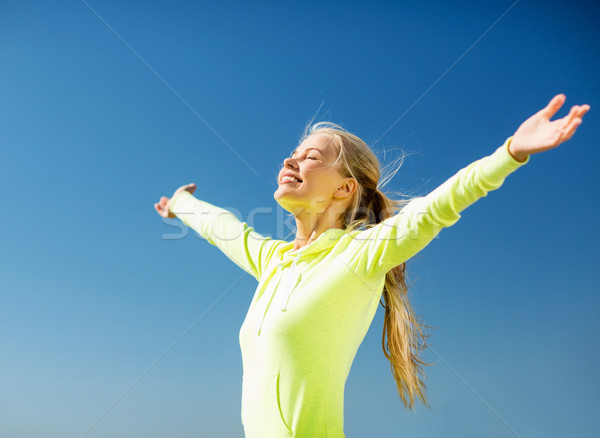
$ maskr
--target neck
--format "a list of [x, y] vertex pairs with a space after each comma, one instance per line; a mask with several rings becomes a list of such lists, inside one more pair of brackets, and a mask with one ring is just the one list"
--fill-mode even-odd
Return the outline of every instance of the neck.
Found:
[[296, 233], [293, 250], [295, 251], [308, 245], [319, 237], [324, 232], [329, 229], [334, 228], [342, 229], [342, 224], [341, 220], [335, 220], [338, 213], [334, 214], [327, 209], [325, 212], [316, 214], [303, 212], [304, 213], [295, 214], [297, 232]]

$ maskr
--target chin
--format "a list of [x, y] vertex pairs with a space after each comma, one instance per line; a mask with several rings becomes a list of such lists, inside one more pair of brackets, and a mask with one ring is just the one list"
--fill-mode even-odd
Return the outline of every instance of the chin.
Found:
[[274, 198], [276, 199], [289, 198], [290, 194], [288, 192], [287, 194], [284, 186], [279, 186], [277, 190], [274, 193]]
[[285, 196], [287, 195], [283, 193], [282, 194], [280, 189], [279, 189], [275, 191], [273, 195], [274, 199], [281, 205], [284, 206], [286, 198], [288, 198], [288, 196]]
[[281, 193], [279, 189], [278, 190], [274, 192], [274, 198], [281, 207], [285, 210], [291, 213], [293, 212], [295, 203], [290, 198], [289, 194]]
[[278, 189], [274, 192], [273, 196], [276, 201], [281, 205], [282, 203], [281, 201], [283, 200], [284, 196], [280, 191], [280, 189]]

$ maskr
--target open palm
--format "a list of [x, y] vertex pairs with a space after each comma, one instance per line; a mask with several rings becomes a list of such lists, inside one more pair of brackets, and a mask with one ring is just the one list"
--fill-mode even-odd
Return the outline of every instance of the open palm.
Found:
[[571, 138], [582, 121], [583, 115], [590, 109], [590, 105], [576, 105], [572, 107], [568, 115], [560, 119], [550, 121], [550, 118], [559, 110], [566, 100], [565, 94], [559, 94], [554, 97], [545, 108], [539, 111], [524, 122], [520, 126], [513, 136], [510, 146], [510, 153], [521, 162], [528, 155], [544, 151], [556, 147]]

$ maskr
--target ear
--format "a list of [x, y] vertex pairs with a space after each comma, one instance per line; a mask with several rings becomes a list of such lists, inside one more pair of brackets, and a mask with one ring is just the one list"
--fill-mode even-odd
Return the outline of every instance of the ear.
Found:
[[343, 179], [342, 183], [337, 188], [333, 195], [336, 198], [344, 199], [345, 198], [349, 198], [356, 192], [358, 185], [357, 180], [351, 177], [348, 177]]

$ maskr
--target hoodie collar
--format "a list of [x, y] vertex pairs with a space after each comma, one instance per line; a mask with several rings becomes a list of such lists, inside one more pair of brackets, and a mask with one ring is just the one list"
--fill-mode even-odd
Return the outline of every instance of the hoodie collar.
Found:
[[301, 257], [307, 255], [317, 253], [330, 248], [335, 245], [342, 235], [344, 235], [347, 231], [343, 229], [335, 228], [331, 228], [326, 230], [318, 236], [316, 240], [313, 241], [309, 244], [297, 250], [293, 251], [294, 241], [283, 244], [277, 251], [278, 257], [282, 260], [285, 258]]

